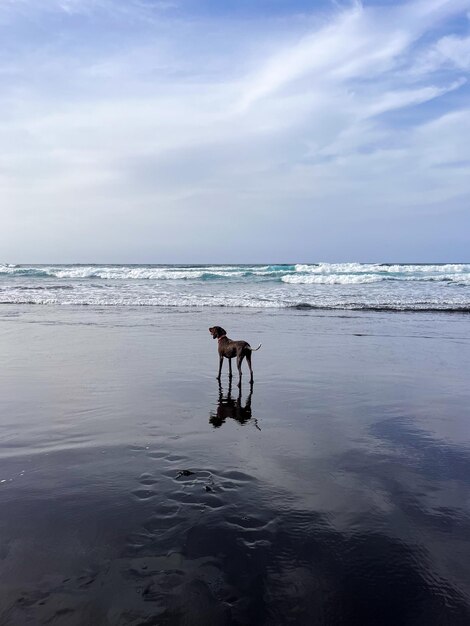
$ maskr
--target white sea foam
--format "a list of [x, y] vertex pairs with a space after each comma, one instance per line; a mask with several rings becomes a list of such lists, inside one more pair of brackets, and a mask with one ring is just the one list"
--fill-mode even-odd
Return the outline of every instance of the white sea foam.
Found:
[[374, 273], [380, 269], [380, 265], [370, 264], [362, 264], [352, 262], [354, 263], [321, 263], [313, 265], [303, 264], [297, 264], [294, 270], [298, 273], [321, 274], [345, 274], [368, 273]]
[[161, 294], [157, 296], [130, 294], [110, 294], [105, 297], [94, 293], [69, 295], [62, 298], [46, 292], [25, 295], [18, 293], [5, 294], [0, 292], [0, 304], [80, 306], [84, 305], [100, 307], [162, 307], [166, 308], [219, 307], [274, 309], [290, 307], [318, 309], [337, 309], [348, 310], [373, 309], [403, 311], [470, 311], [470, 302], [469, 298], [457, 299], [435, 299], [415, 301], [405, 297], [394, 298], [384, 295], [373, 300], [366, 298], [325, 297], [325, 298], [294, 297], [283, 300], [274, 298], [269, 299], [237, 294], [214, 296], [200, 295], [196, 297], [189, 294], [173, 296], [169, 294]]
[[332, 274], [326, 275], [289, 275], [283, 276], [281, 280], [286, 283], [297, 284], [322, 284], [329, 285], [340, 284], [344, 285], [353, 284], [364, 284], [368, 283], [381, 282], [383, 279], [379, 276], [371, 274], [352, 275]]
[[241, 278], [251, 274], [255, 275], [274, 274], [268, 270], [262, 271], [252, 268], [210, 266], [206, 267], [146, 267], [118, 266], [50, 266], [22, 267], [11, 268], [6, 266], [0, 266], [0, 274], [15, 276], [39, 276], [62, 279], [82, 280], [88, 279], [125, 280], [197, 280], [207, 278]]
[[153, 296], [149, 294], [142, 295], [134, 294], [112, 294], [104, 296], [100, 294], [93, 293], [69, 295], [61, 298], [56, 295], [46, 291], [41, 293], [30, 293], [26, 295], [20, 293], [0, 294], [0, 304], [24, 304], [47, 305], [75, 306], [126, 307], [223, 307], [252, 308], [281, 308], [288, 305], [277, 300], [259, 299], [255, 297], [248, 297], [241, 295], [221, 296], [217, 297], [211, 296], [201, 296], [161, 294]]
[[36, 266], [32, 267], [20, 266], [12, 267], [0, 264], [0, 274], [15, 276], [41, 276], [62, 279], [91, 279], [95, 278], [113, 280], [197, 280], [209, 275], [217, 277], [242, 277], [247, 272], [239, 267], [218, 267], [214, 266], [202, 267], [183, 267], [107, 266]]
[[[317, 265], [298, 264], [294, 266], [278, 265], [250, 266], [218, 266], [214, 265], [200, 266], [125, 266], [118, 265], [90, 266], [79, 265], [71, 266], [29, 266], [0, 265], [0, 275], [42, 277], [79, 280], [91, 279], [124, 280], [196, 280], [216, 278], [236, 279], [254, 276], [270, 279], [281, 279], [286, 276], [312, 275], [317, 276], [368, 276], [375, 275], [384, 277], [391, 276], [395, 278], [410, 276], [424, 279], [429, 276], [463, 277], [470, 276], [470, 264], [420, 265], [390, 265], [347, 263], [321, 263]], [[297, 282], [297, 280], [287, 280], [283, 282]], [[354, 282], [354, 278], [346, 283]]]
[[327, 284], [332, 285], [341, 284], [346, 285], [376, 283], [387, 281], [410, 282], [446, 282], [463, 285], [470, 284], [470, 274], [456, 274], [418, 275], [401, 275], [393, 276], [389, 274], [380, 274], [362, 273], [360, 274], [306, 274], [286, 275], [281, 278], [284, 283], [299, 284]]
[[59, 278], [83, 279], [88, 278], [96, 278], [112, 280], [168, 280], [197, 279], [202, 277], [204, 272], [202, 270], [194, 268], [182, 269], [134, 267], [95, 267], [82, 267], [58, 269], [54, 268], [47, 269], [47, 274]]
[[470, 264], [455, 264], [431, 265], [407, 264], [402, 265], [396, 264], [392, 265], [376, 264], [346, 263], [321, 263], [317, 265], [296, 264], [295, 271], [299, 273], [330, 274], [368, 274], [372, 273], [385, 274], [391, 274], [414, 273], [418, 274], [441, 273], [470, 273]]

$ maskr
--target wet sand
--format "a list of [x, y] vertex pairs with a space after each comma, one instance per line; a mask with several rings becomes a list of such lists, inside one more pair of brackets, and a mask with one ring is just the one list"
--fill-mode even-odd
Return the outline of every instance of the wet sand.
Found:
[[[467, 315], [199, 309], [177, 310], [4, 306], [0, 308], [0, 622], [2, 626], [32, 624], [101, 625], [132, 624], [251, 625], [466, 625], [470, 623], [470, 349]], [[253, 357], [255, 378], [252, 394], [246, 375], [240, 399], [235, 385], [229, 390], [226, 368], [218, 389], [216, 344], [206, 329], [221, 324], [231, 337], [264, 344]]]

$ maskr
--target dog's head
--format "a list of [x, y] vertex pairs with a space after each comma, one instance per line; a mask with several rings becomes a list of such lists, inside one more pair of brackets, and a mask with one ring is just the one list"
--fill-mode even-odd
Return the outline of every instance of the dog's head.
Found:
[[226, 335], [226, 331], [221, 327], [219, 326], [209, 327], [209, 331], [214, 339], [217, 338], [217, 339], [225, 335]]

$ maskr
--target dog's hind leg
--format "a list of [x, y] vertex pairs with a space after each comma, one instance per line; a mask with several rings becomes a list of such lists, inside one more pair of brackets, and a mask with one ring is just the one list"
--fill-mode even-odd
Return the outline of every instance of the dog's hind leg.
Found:
[[241, 367], [243, 359], [245, 355], [242, 353], [241, 353], [237, 355], [237, 366], [239, 374], [239, 381], [238, 386], [241, 387], [242, 376], [242, 372]]
[[250, 383], [253, 383], [253, 373], [251, 361], [251, 352], [248, 352], [246, 355], [246, 359], [249, 367], [250, 373]]

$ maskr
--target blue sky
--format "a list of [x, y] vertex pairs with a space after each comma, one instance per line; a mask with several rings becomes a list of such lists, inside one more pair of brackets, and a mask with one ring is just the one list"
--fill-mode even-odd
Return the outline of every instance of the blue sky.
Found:
[[470, 0], [424, 0], [403, 3], [375, 2], [249, 0], [0, 0], [0, 262], [157, 262], [422, 261], [470, 260]]

